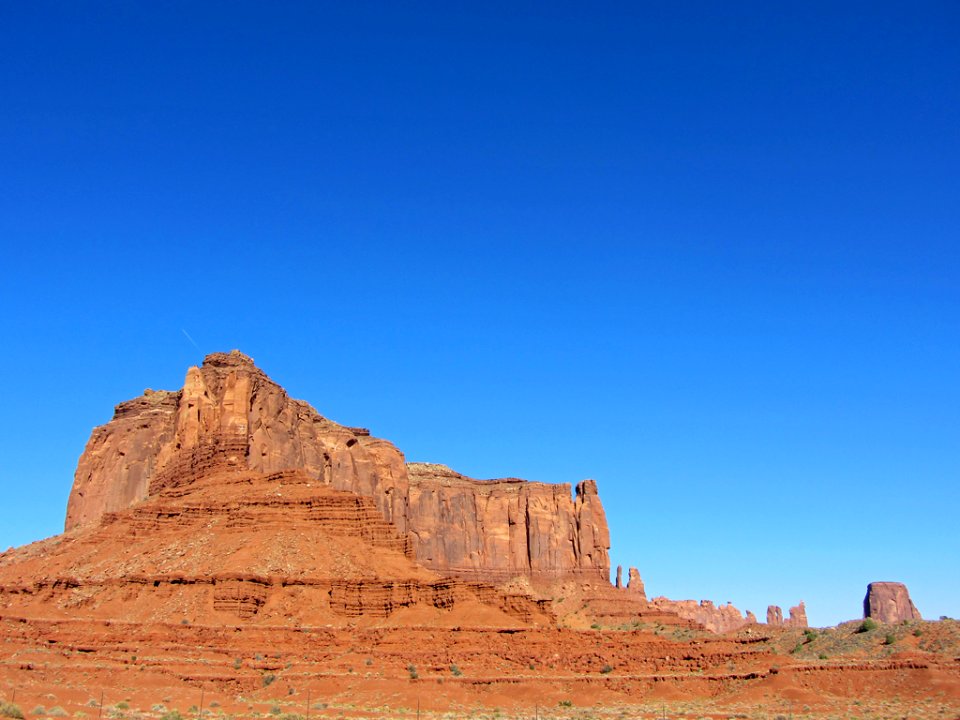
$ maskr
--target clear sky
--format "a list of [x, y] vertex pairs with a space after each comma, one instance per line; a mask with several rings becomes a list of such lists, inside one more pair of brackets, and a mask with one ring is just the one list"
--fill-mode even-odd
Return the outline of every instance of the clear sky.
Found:
[[109, 420], [114, 405], [149, 388], [176, 389], [205, 352], [240, 348], [289, 391], [338, 422], [369, 427], [415, 460], [442, 462], [475, 477], [517, 476], [556, 483], [597, 478], [612, 530], [612, 563], [638, 566], [651, 595], [729, 601], [763, 615], [767, 604], [806, 602], [811, 623], [822, 625], [858, 617], [868, 581], [904, 580], [925, 616], [960, 615], [960, 7], [956, 2], [469, 3], [7, 2], [0, 9], [0, 199], [3, 408], [0, 423], [0, 547], [23, 544], [60, 531], [75, 464], [93, 427]]

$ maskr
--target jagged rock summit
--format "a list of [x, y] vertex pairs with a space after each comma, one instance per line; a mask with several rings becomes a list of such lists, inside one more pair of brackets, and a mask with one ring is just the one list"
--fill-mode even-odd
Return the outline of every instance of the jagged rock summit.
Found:
[[893, 624], [908, 620], [922, 620], [921, 615], [910, 598], [908, 589], [905, 584], [897, 582], [873, 582], [868, 584], [867, 591], [864, 601], [864, 618], [870, 618], [883, 623]]
[[574, 496], [569, 485], [554, 485], [512, 479], [480, 481], [459, 474], [441, 465], [408, 463], [392, 443], [371, 436], [367, 429], [342, 426], [324, 417], [304, 401], [292, 399], [241, 351], [208, 354], [201, 367], [190, 367], [180, 391], [146, 391], [143, 396], [117, 405], [112, 421], [95, 429], [79, 462], [68, 504], [65, 526], [67, 530], [96, 523], [107, 513], [119, 511], [202, 476], [207, 470], [231, 468], [265, 474], [297, 470], [320, 485], [368, 497], [401, 537], [410, 537], [414, 556], [422, 566], [442, 574], [478, 581], [500, 581], [519, 576], [540, 580], [576, 577], [607, 581], [609, 577], [609, 531], [594, 481], [578, 483]]

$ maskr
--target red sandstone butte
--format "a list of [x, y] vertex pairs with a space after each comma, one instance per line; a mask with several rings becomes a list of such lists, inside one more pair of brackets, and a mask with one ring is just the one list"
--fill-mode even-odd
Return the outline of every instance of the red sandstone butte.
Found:
[[573, 497], [569, 484], [555, 485], [512, 479], [482, 481], [466, 477], [440, 464], [406, 463], [403, 455], [392, 443], [372, 437], [367, 430], [342, 426], [323, 417], [308, 403], [291, 398], [244, 354], [236, 351], [208, 355], [201, 366], [189, 368], [181, 391], [146, 391], [143, 396], [117, 405], [112, 421], [95, 429], [79, 462], [67, 507], [66, 530], [97, 522], [107, 513], [119, 511], [177, 485], [203, 467], [228, 465], [264, 474], [297, 469], [328, 487], [369, 497], [402, 536], [410, 536], [417, 562], [433, 571], [480, 581], [498, 581], [517, 576], [548, 580], [572, 576], [601, 580], [609, 579], [609, 530], [594, 480], [579, 482]]
[[868, 584], [867, 591], [864, 601], [864, 618], [870, 618], [883, 623], [893, 624], [908, 620], [922, 620], [921, 615], [911, 600], [906, 585], [898, 582], [873, 582]]

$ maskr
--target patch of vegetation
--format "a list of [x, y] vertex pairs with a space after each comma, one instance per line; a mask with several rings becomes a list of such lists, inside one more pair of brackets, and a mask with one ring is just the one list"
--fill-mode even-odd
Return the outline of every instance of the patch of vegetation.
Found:
[[126, 701], [123, 701], [116, 703], [115, 707], [116, 709], [124, 711], [129, 709], [129, 705]]
[[48, 710], [48, 715], [51, 717], [67, 717], [68, 713], [60, 706], [56, 706]]
[[279, 716], [282, 712], [282, 708], [278, 705], [273, 705], [270, 709], [270, 714], [275, 716]]
[[865, 618], [862, 622], [857, 630], [858, 633], [863, 633], [871, 631], [877, 628], [877, 624], [874, 620], [870, 618]]
[[593, 623], [590, 627], [595, 630], [600, 630], [601, 628], [601, 626], [597, 623]]
[[452, 664], [450, 667], [450, 671], [453, 676], [458, 677], [462, 675], [462, 671], [460, 669], [456, 664]]
[[803, 643], [808, 644], [814, 641], [817, 637], [817, 632], [813, 629], [807, 628], [809, 629], [804, 630], [804, 635], [805, 639]]
[[46, 715], [46, 710], [44, 706], [40, 705], [34, 707], [30, 714], [34, 715]]
[[826, 660], [828, 659], [828, 655], [824, 653], [820, 653], [818, 657], [819, 657], [820, 660]]
[[265, 674], [262, 679], [263, 687], [267, 687], [273, 683], [276, 679], [276, 675], [271, 673], [269, 674]]
[[240, 669], [242, 665], [242, 659], [238, 657], [234, 661], [233, 665], [234, 669]]
[[566, 700], [561, 700], [558, 704], [558, 706], [568, 708], [572, 707], [573, 705], [572, 701], [568, 699], [564, 699]]
[[160, 720], [183, 720], [183, 717], [179, 711], [175, 709], [165, 713], [161, 716]]
[[7, 718], [12, 718], [16, 720], [23, 720], [24, 714], [18, 705], [4, 701], [0, 701], [0, 716]]
[[923, 635], [923, 630], [919, 627], [917, 627], [913, 632], [914, 637], [919, 637]]
[[892, 634], [888, 634], [885, 636], [884, 643], [886, 645], [893, 645], [896, 641], [896, 637]]
[[407, 668], [409, 675], [410, 679], [418, 679], [418, 674], [416, 666], [410, 663]]
[[600, 672], [603, 674], [608, 674], [612, 672], [614, 668], [608, 664], [606, 664], [601, 668]]

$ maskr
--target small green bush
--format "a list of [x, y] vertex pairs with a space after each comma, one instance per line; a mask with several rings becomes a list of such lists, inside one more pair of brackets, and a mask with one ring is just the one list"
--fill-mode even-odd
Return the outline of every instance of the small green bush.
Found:
[[595, 630], [600, 630], [601, 628], [601, 626], [597, 623], [593, 623], [590, 627]]
[[184, 720], [179, 710], [175, 709], [165, 713], [161, 716], [161, 720]]
[[46, 715], [46, 710], [44, 706], [40, 705], [34, 707], [30, 714], [34, 715]]
[[809, 628], [805, 630], [804, 629], [805, 643], [809, 643], [815, 640], [817, 636], [817, 632], [814, 630]]
[[0, 716], [7, 718], [12, 718], [16, 720], [24, 720], [24, 714], [18, 705], [4, 701], [0, 701]]
[[262, 683], [265, 688], [272, 684], [276, 679], [276, 675], [272, 674], [265, 674], [262, 679]]
[[922, 629], [918, 627], [913, 631], [913, 635], [916, 637], [920, 637], [923, 633]]
[[56, 706], [48, 710], [48, 715], [51, 717], [67, 717], [68, 713], [60, 706]]
[[874, 620], [870, 618], [866, 618], [860, 625], [857, 631], [859, 633], [864, 633], [876, 629], [877, 624]]
[[892, 634], [888, 634], [885, 636], [884, 643], [886, 645], [893, 645], [896, 641], [896, 637]]
[[613, 667], [608, 664], [606, 664], [601, 668], [600, 672], [603, 674], [608, 674], [612, 672], [613, 671]]
[[410, 679], [418, 679], [418, 674], [416, 666], [410, 663], [407, 668], [409, 675]]
[[123, 701], [116, 703], [115, 707], [119, 710], [128, 710], [130, 706], [127, 702]]
[[458, 677], [462, 675], [462, 671], [460, 669], [456, 664], [452, 664], [450, 667], [450, 671], [454, 676]]
[[561, 700], [558, 704], [558, 706], [568, 708], [573, 706], [573, 704], [571, 700], [567, 699], [565, 700]]

